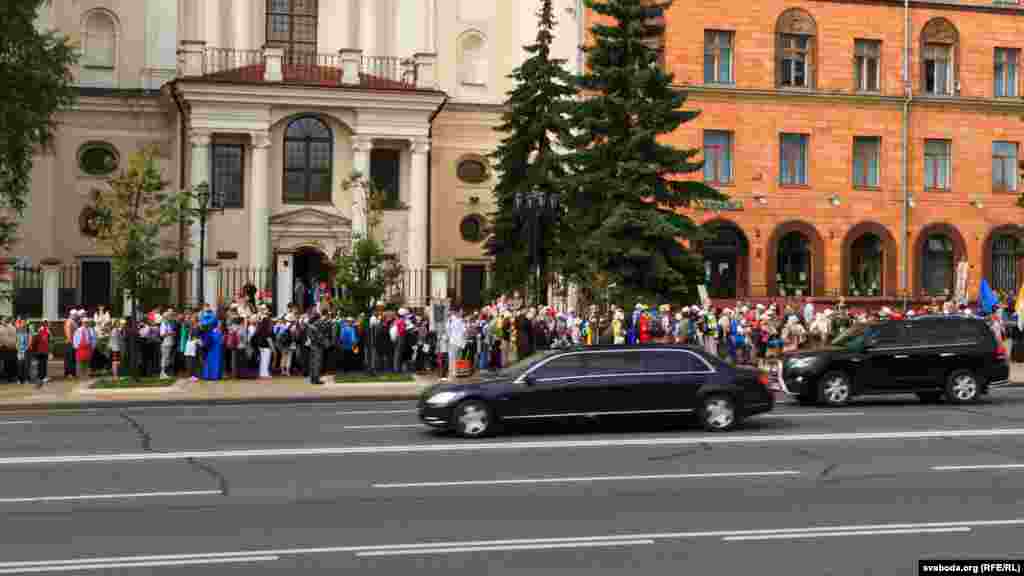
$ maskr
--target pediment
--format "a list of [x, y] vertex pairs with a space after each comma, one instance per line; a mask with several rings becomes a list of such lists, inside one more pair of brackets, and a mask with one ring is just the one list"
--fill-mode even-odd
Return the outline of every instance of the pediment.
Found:
[[343, 216], [309, 207], [276, 214], [270, 218], [269, 223], [272, 228], [307, 227], [311, 226], [324, 227], [351, 227], [351, 220]]

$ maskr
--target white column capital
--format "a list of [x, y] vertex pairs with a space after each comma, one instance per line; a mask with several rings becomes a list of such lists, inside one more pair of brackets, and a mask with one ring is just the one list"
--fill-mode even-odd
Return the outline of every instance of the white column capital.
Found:
[[201, 130], [191, 130], [189, 136], [191, 146], [196, 147], [208, 147], [211, 142], [212, 136], [209, 131]]
[[431, 147], [431, 142], [429, 138], [421, 137], [409, 138], [411, 152], [415, 155], [428, 153]]
[[362, 135], [354, 135], [352, 138], [352, 144], [353, 150], [360, 152], [368, 152], [372, 150], [373, 146], [373, 137]]
[[256, 131], [250, 133], [252, 145], [253, 149], [268, 149], [271, 145], [271, 137], [269, 132], [265, 131]]

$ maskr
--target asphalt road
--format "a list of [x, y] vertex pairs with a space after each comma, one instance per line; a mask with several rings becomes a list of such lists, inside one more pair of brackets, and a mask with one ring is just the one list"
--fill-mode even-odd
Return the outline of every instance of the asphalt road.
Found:
[[913, 398], [874, 399], [839, 410], [784, 405], [733, 433], [714, 436], [679, 422], [637, 421], [523, 427], [496, 439], [465, 441], [431, 433], [418, 425], [410, 402], [264, 406], [176, 407], [5, 415], [0, 423], [0, 573], [228, 574], [349, 573], [364, 574], [625, 574], [848, 574], [913, 575], [921, 558], [1024, 558], [1024, 489], [1024, 389], [1004, 389], [976, 406], [922, 405]]

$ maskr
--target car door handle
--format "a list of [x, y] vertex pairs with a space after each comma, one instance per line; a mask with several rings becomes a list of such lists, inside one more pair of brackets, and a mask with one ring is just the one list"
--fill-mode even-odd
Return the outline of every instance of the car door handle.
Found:
[[893, 358], [898, 359], [902, 359], [909, 358], [909, 355], [894, 355]]
[[942, 353], [941, 352], [940, 357], [947, 357], [956, 356], [956, 353], [952, 353], [946, 352], [948, 353]]

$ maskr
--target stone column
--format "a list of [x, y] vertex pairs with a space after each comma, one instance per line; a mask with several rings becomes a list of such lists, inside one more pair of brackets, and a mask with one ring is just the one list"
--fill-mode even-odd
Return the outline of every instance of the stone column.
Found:
[[43, 318], [51, 322], [55, 322], [60, 318], [59, 301], [60, 279], [60, 262], [56, 260], [44, 260], [41, 264], [43, 276]]
[[[210, 144], [211, 140], [210, 133], [203, 131], [193, 131], [191, 135], [191, 173], [190, 184], [193, 191], [202, 183], [209, 183]], [[192, 223], [190, 230], [189, 240], [191, 244], [189, 252], [189, 258], [193, 266], [192, 285], [190, 292], [193, 302], [200, 303], [202, 296], [199, 292], [200, 262], [205, 258], [205, 254], [200, 254], [200, 241], [201, 229], [198, 216]], [[193, 199], [193, 207], [196, 207], [195, 203]]]
[[252, 35], [253, 30], [252, 25], [253, 20], [251, 12], [254, 7], [254, 3], [250, 0], [233, 0], [232, 6], [233, 40], [233, 47], [240, 50], [251, 50], [254, 46]]
[[284, 52], [283, 48], [266, 46], [263, 48], [264, 68], [264, 81], [269, 82], [283, 82], [283, 64]]
[[[220, 281], [220, 275], [217, 264], [212, 265], [208, 263], [204, 271], [205, 276], [204, 291], [204, 302], [209, 304], [215, 308], [218, 304], [218, 296], [220, 292], [219, 279]], [[230, 302], [225, 303], [230, 305]]]
[[[407, 236], [408, 246], [407, 267], [412, 277], [426, 274], [428, 259], [427, 249], [428, 241], [428, 163], [429, 139], [425, 138], [411, 139], [410, 184], [408, 231]], [[413, 282], [410, 299], [416, 305], [423, 303], [427, 296], [421, 282]]]
[[177, 72], [180, 77], [202, 76], [204, 72], [205, 41], [185, 40], [180, 42], [178, 52], [178, 67]]
[[[353, 170], [359, 173], [365, 182], [369, 182], [370, 174], [370, 158], [373, 142], [371, 137], [356, 135], [352, 140], [353, 151]], [[365, 199], [366, 191], [355, 187], [352, 191], [352, 230], [354, 234], [365, 235], [367, 231], [366, 210]]]
[[276, 260], [277, 283], [276, 287], [277, 293], [277, 314], [279, 317], [285, 315], [288, 309], [288, 304], [293, 300], [294, 264], [293, 254], [289, 253], [277, 253]]
[[365, 56], [377, 56], [376, 43], [377, 9], [377, 5], [380, 0], [360, 0], [359, 27], [359, 46]]
[[252, 193], [249, 198], [250, 232], [250, 267], [264, 268], [270, 266], [269, 217], [269, 195], [267, 183], [269, 179], [269, 152], [271, 145], [271, 140], [268, 132], [254, 132], [252, 136], [252, 145], [250, 181]]

